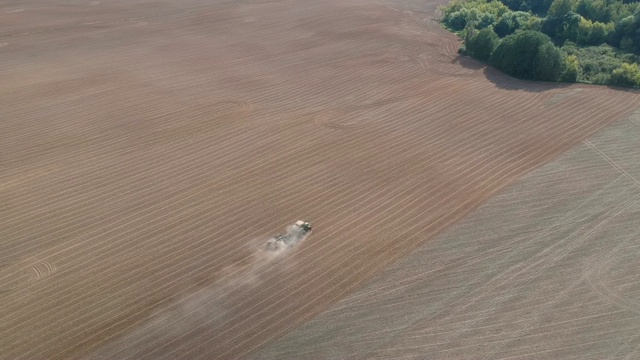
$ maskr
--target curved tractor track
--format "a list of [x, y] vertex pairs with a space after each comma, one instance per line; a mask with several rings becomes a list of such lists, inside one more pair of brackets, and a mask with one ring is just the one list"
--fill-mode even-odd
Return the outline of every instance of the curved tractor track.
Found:
[[[456, 54], [458, 39], [435, 26], [432, 14], [439, 1], [424, 1], [425, 14], [404, 10], [404, 5], [360, 0], [288, 1], [116, 1], [64, 3], [24, 3], [24, 12], [0, 14], [1, 65], [0, 150], [0, 353], [2, 357], [29, 359], [83, 357], [130, 359], [246, 357], [309, 320], [349, 294], [386, 267], [442, 232], [509, 184], [566, 151], [606, 125], [632, 112], [640, 103], [636, 93], [593, 87], [527, 83], [502, 76]], [[266, 239], [297, 219], [311, 220], [315, 230], [303, 244], [276, 258], [265, 258], [260, 251]]]

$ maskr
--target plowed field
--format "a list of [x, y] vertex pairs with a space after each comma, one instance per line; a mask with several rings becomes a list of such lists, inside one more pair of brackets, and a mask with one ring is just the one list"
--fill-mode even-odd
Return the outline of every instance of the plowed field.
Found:
[[636, 117], [622, 119], [512, 185], [448, 229], [382, 272], [314, 319], [254, 355], [256, 359], [308, 358], [500, 359], [636, 359], [640, 357], [640, 286], [637, 269], [640, 262], [640, 181], [640, 129]]
[[[457, 55], [458, 41], [432, 21], [437, 1], [412, 2], [411, 7], [360, 0], [242, 1], [100, 1], [58, 0], [43, 2], [1, 1], [0, 5], [0, 257], [0, 357], [28, 359], [83, 357], [130, 358], [245, 358], [293, 330], [342, 299], [393, 262], [431, 240], [514, 181], [555, 158], [611, 122], [624, 117], [640, 104], [637, 93], [595, 87], [518, 82]], [[314, 232], [294, 250], [275, 258], [261, 250], [266, 239], [300, 218], [314, 223]]]

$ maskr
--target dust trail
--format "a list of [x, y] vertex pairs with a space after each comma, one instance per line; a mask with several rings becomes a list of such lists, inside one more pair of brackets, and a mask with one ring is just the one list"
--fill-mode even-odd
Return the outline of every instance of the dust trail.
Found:
[[[219, 280], [212, 284], [175, 300], [163, 310], [153, 315], [141, 326], [120, 338], [106, 344], [88, 357], [94, 359], [109, 359], [126, 354], [146, 353], [156, 344], [173, 340], [190, 331], [205, 331], [224, 323], [227, 319], [228, 311], [225, 304], [229, 304], [231, 299], [240, 298], [261, 282], [261, 274], [275, 262], [284, 260], [290, 256], [294, 248], [301, 244], [309, 234], [297, 234], [291, 225], [287, 230], [286, 234], [295, 234], [290, 246], [274, 249], [268, 249], [265, 242], [261, 243], [247, 259], [225, 268], [219, 272]], [[214, 324], [210, 323], [211, 318], [216, 320]]]
[[[286, 232], [275, 236], [268, 240], [266, 244], [266, 249], [271, 252], [276, 252], [277, 256], [281, 254], [281, 249], [287, 250], [293, 248], [297, 246], [310, 234], [310, 230], [306, 230], [296, 224], [287, 227]], [[300, 222], [302, 225], [303, 223], [301, 220]]]

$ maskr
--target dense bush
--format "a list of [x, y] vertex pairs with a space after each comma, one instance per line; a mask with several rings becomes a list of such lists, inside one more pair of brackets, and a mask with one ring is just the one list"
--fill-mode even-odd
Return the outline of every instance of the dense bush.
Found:
[[517, 11], [509, 11], [501, 16], [500, 20], [496, 24], [494, 28], [495, 33], [500, 37], [504, 37], [511, 34], [520, 29], [535, 30], [539, 29], [540, 21], [529, 12]]
[[606, 23], [614, 21], [615, 22], [619, 21], [623, 18], [632, 15], [637, 4], [634, 4], [630, 1], [624, 2], [620, 1], [602, 0], [578, 0], [575, 7], [576, 12], [585, 18], [595, 21]]
[[487, 27], [478, 31], [468, 31], [465, 39], [466, 51], [468, 54], [484, 62], [488, 61], [492, 53], [499, 43], [499, 36], [493, 31], [492, 27]]
[[612, 83], [611, 76], [613, 71], [618, 68], [621, 68], [623, 63], [636, 63], [640, 60], [636, 55], [625, 53], [616, 49], [609, 45], [594, 46], [586, 47], [578, 47], [575, 43], [567, 42], [561, 49], [570, 56], [574, 56], [579, 60], [580, 70], [576, 81], [585, 83], [604, 84], [608, 84]]
[[550, 38], [537, 31], [526, 30], [517, 32], [504, 38], [496, 48], [489, 58], [489, 64], [512, 76], [524, 79], [551, 81], [558, 81], [564, 72], [565, 66], [564, 54], [558, 49], [554, 45]]
[[613, 70], [611, 77], [611, 83], [615, 85], [627, 86], [631, 86], [636, 87], [640, 86], [640, 69], [636, 63], [631, 64], [623, 63], [620, 68]]
[[551, 5], [547, 13], [547, 17], [556, 17], [561, 18], [573, 10], [573, 0], [554, 0]]
[[579, 25], [576, 38], [576, 42], [581, 45], [601, 45], [607, 43], [614, 31], [614, 24], [612, 23], [593, 22], [589, 20], [582, 18]]
[[442, 21], [445, 26], [455, 31], [461, 31], [470, 23], [475, 29], [481, 29], [492, 25], [505, 13], [509, 11], [507, 7], [499, 1], [489, 0], [471, 0], [469, 1], [455, 0], [443, 9], [443, 14]]
[[566, 82], [576, 82], [582, 75], [582, 69], [579, 61], [576, 55], [570, 55], [565, 58], [565, 70], [561, 78], [561, 81]]
[[547, 12], [552, 4], [553, 0], [501, 0], [506, 5], [512, 10], [526, 11], [530, 11], [537, 14], [543, 14]]

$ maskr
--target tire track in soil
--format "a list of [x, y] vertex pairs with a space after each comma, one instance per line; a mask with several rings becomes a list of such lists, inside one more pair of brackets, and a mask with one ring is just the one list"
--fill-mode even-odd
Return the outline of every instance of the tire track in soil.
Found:
[[[623, 257], [628, 257], [635, 256], [634, 252], [621, 253], [626, 247], [616, 248], [616, 252], [596, 266], [587, 273], [587, 280], [594, 291], [601, 297], [607, 301], [620, 307], [640, 314], [640, 300], [628, 296], [624, 294], [613, 285], [606, 274], [610, 273], [613, 266]], [[629, 237], [628, 241], [637, 240], [640, 235], [640, 229]], [[626, 274], [632, 275], [634, 271], [627, 271]]]
[[41, 263], [30, 268], [29, 272], [28, 281], [31, 282], [35, 282], [49, 277], [54, 274], [57, 270], [56, 265], [47, 261]]

